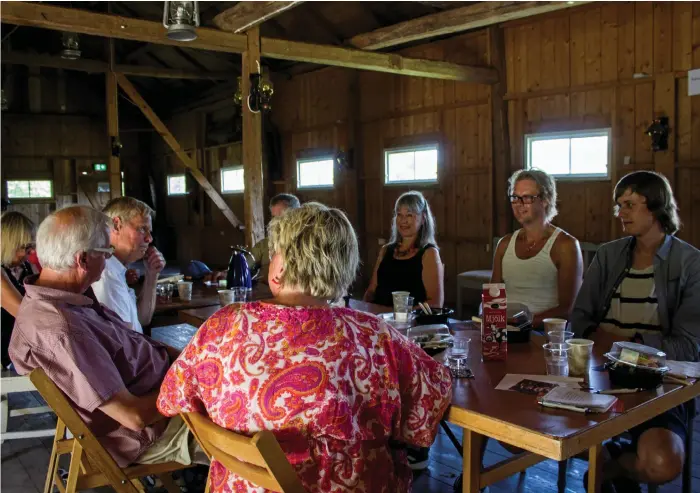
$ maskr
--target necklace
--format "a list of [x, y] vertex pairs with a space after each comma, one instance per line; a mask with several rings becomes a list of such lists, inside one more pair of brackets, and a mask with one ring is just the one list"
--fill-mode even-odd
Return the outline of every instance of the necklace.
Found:
[[407, 249], [403, 250], [399, 247], [398, 246], [395, 250], [395, 256], [398, 258], [406, 257], [407, 256], [413, 251], [413, 247], [409, 246]]

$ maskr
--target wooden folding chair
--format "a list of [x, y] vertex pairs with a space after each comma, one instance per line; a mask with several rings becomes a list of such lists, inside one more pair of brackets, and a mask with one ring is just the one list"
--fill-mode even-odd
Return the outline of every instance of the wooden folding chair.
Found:
[[[294, 469], [288, 461], [273, 433], [266, 430], [258, 432], [252, 437], [243, 436], [221, 427], [212, 422], [209, 418], [197, 413], [182, 413], [181, 416], [210, 460], [216, 460], [222, 464], [231, 472], [256, 485], [279, 493], [307, 493]], [[207, 483], [205, 493], [209, 493], [211, 481], [211, 469]]]
[[[43, 369], [35, 369], [30, 374], [30, 380], [56, 414], [58, 419], [45, 485], [44, 493], [51, 493], [55, 485], [61, 493], [69, 493], [102, 486], [109, 486], [119, 493], [141, 493], [145, 491], [139, 479], [146, 476], [156, 476], [160, 478], [169, 493], [180, 493], [180, 489], [174, 482], [169, 473], [189, 467], [176, 462], [148, 465], [137, 465], [121, 469], [93, 434], [65, 396], [46, 374]], [[71, 454], [68, 476], [64, 483], [57, 471], [60, 455]], [[73, 438], [66, 438], [66, 429], [72, 433]]]

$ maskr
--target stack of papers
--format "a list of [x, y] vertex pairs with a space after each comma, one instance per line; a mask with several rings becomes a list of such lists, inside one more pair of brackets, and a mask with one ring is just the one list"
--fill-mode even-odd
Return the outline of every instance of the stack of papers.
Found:
[[596, 394], [586, 392], [568, 387], [558, 386], [545, 395], [538, 401], [545, 406], [565, 409], [569, 409], [583, 412], [602, 413], [607, 412], [614, 404], [618, 400], [614, 395]]
[[668, 374], [678, 377], [695, 379], [700, 378], [700, 362], [675, 361], [667, 359], [666, 364], [669, 368]]

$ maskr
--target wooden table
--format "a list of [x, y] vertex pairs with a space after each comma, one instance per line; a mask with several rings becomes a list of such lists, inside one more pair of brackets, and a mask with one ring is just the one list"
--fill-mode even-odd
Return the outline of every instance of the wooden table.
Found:
[[[219, 286], [208, 286], [200, 281], [194, 281], [193, 286], [192, 299], [189, 301], [181, 300], [178, 296], [174, 296], [170, 302], [165, 302], [157, 301], [154, 315], [160, 315], [185, 309], [192, 308], [206, 307], [219, 304], [218, 294]], [[177, 292], [177, 286], [175, 286], [175, 292]]]
[[[448, 421], [464, 428], [463, 449], [463, 492], [474, 493], [485, 487], [523, 470], [548, 458], [561, 461], [588, 450], [589, 464], [589, 493], [600, 491], [601, 443], [672, 408], [700, 395], [700, 385], [686, 386], [664, 385], [657, 390], [617, 396], [622, 405], [622, 411], [587, 415], [568, 411], [544, 408], [536, 403], [535, 397], [512, 391], [494, 390], [506, 373], [531, 374], [545, 374], [545, 369], [542, 348], [543, 338], [534, 335], [530, 343], [509, 345], [507, 362], [481, 362], [480, 332], [473, 332], [469, 364], [476, 378], [454, 380], [452, 404], [447, 415]], [[481, 466], [481, 446], [484, 438], [493, 438], [527, 451], [483, 470]], [[591, 387], [602, 389], [610, 388], [607, 372], [590, 371]], [[601, 354], [595, 354], [594, 366], [602, 363]]]
[[[179, 309], [178, 317], [179, 321], [199, 327], [205, 321], [221, 308], [218, 297], [217, 287], [215, 292], [216, 298], [212, 303], [205, 305], [183, 307]], [[251, 301], [258, 301], [268, 299], [272, 297], [272, 293], [267, 285], [259, 283], [253, 288]], [[193, 298], [194, 301], [194, 293]]]

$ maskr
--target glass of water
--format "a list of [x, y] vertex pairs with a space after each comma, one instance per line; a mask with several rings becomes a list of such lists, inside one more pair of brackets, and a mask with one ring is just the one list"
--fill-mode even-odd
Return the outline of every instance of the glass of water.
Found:
[[543, 345], [546, 368], [546, 374], [556, 376], [568, 376], [569, 371], [568, 360], [568, 354], [570, 350], [569, 346], [564, 343], [548, 343]]
[[562, 331], [556, 330], [547, 332], [548, 340], [551, 343], [565, 343], [572, 339], [574, 335], [572, 331]]
[[457, 370], [465, 367], [468, 359], [471, 339], [463, 336], [453, 337], [453, 345], [447, 352], [447, 357], [450, 368]]

